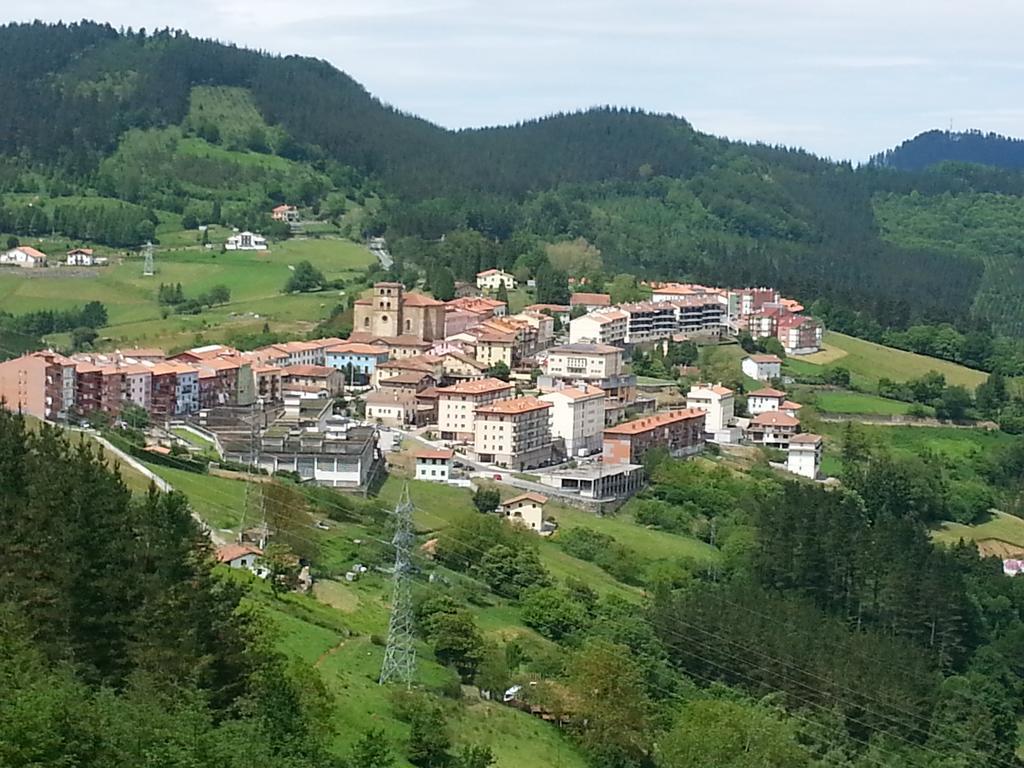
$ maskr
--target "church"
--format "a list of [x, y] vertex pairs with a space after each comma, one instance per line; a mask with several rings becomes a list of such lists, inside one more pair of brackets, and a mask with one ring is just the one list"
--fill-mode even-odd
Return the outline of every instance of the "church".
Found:
[[445, 336], [445, 303], [419, 293], [405, 293], [403, 284], [396, 282], [381, 282], [374, 284], [372, 298], [357, 299], [354, 305], [354, 332], [380, 337], [412, 336], [422, 341], [444, 340]]

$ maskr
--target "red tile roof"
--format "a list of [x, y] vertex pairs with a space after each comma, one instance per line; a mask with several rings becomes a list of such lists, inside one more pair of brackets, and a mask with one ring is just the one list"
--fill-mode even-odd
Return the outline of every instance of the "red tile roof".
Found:
[[604, 430], [604, 435], [635, 435], [650, 431], [659, 427], [705, 417], [704, 411], [697, 409], [686, 409], [677, 411], [672, 411], [623, 423]]
[[258, 555], [263, 555], [261, 550], [253, 546], [245, 544], [227, 544], [217, 549], [216, 554], [218, 562], [223, 563], [227, 563], [240, 557], [251, 554]]
[[477, 416], [489, 414], [511, 415], [552, 408], [554, 404], [532, 396], [515, 398], [501, 399], [479, 407], [475, 410]]
[[534, 492], [527, 492], [514, 497], [513, 497], [502, 502], [500, 506], [510, 506], [515, 503], [522, 501], [532, 501], [542, 505], [548, 502], [548, 497], [542, 495]]
[[574, 307], [577, 306], [611, 306], [611, 298], [609, 294], [599, 293], [576, 292], [570, 295], [570, 305]]
[[415, 459], [433, 459], [448, 460], [452, 459], [454, 455], [454, 451], [450, 449], [437, 449], [433, 450], [425, 450], [415, 453]]

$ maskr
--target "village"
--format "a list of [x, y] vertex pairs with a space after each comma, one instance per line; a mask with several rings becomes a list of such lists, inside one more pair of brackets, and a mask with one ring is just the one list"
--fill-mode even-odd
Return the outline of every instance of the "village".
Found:
[[167, 355], [163, 350], [135, 348], [64, 355], [51, 350], [30, 353], [0, 364], [0, 396], [10, 407], [50, 421], [87, 425], [96, 414], [114, 425], [146, 412], [152, 451], [166, 451], [172, 427], [185, 426], [213, 444], [221, 459], [269, 473], [290, 472], [302, 481], [364, 493], [387, 467], [387, 454], [407, 436], [420, 448], [415, 478], [443, 483], [470, 484], [472, 476], [499, 479], [537, 497], [545, 493], [593, 511], [621, 503], [645, 486], [645, 457], [654, 450], [680, 459], [701, 453], [708, 444], [724, 451], [749, 445], [778, 451], [780, 468], [812, 480], [821, 479], [822, 437], [801, 432], [798, 405], [779, 389], [782, 359], [774, 354], [751, 354], [741, 360], [742, 376], [764, 385], [742, 394], [715, 382], [695, 382], [668, 405], [643, 392], [629, 362], [634, 351], [690, 342], [706, 345], [733, 344], [741, 331], [758, 340], [777, 339], [786, 355], [810, 354], [820, 349], [823, 328], [797, 304], [769, 288], [731, 290], [690, 284], [652, 283], [650, 301], [613, 305], [609, 295], [575, 290], [567, 306], [534, 304], [513, 315], [498, 294], [516, 287], [515, 275], [489, 268], [459, 298], [443, 302], [394, 282], [379, 282], [354, 304], [354, 330], [348, 338], [325, 338], [279, 343], [248, 351], [214, 343]]

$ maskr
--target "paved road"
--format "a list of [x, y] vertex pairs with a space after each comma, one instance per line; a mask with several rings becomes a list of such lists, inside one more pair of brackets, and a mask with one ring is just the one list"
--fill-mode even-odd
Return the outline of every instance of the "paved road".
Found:
[[378, 247], [370, 247], [371, 252], [377, 257], [382, 268], [388, 270], [393, 266], [393, 258], [386, 249]]

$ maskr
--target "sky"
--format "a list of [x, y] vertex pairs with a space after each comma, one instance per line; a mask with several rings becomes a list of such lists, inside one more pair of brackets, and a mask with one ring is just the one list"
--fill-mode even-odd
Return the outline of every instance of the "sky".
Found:
[[321, 57], [352, 76], [383, 101], [449, 128], [502, 124], [597, 105], [633, 106], [685, 117], [699, 130], [736, 139], [804, 147], [820, 155], [857, 161], [932, 128], [977, 129], [1024, 137], [1024, 52], [1018, 38], [1024, 23], [1024, 4], [1013, 0], [449, 0], [132, 0], [41, 0], [37, 3], [0, 0], [0, 21], [97, 19], [118, 26], [185, 29], [192, 34], [273, 52]]

